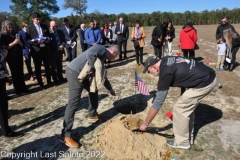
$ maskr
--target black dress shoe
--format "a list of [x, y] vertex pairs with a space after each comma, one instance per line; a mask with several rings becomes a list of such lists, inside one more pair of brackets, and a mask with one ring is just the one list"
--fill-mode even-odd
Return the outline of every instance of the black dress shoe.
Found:
[[229, 65], [227, 63], [224, 67], [224, 70], [228, 70], [229, 69]]
[[40, 90], [45, 90], [45, 87], [44, 86], [40, 86]]
[[231, 64], [229, 70], [229, 71], [233, 71], [234, 65], [235, 64]]
[[16, 132], [12, 131], [6, 135], [4, 135], [5, 137], [12, 138], [16, 138], [24, 136], [24, 134], [20, 132]]
[[60, 82], [67, 82], [67, 79], [63, 78], [59, 79]]

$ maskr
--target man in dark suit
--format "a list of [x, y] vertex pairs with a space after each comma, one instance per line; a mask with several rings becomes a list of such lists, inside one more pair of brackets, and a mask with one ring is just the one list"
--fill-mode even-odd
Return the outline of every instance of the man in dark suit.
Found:
[[[77, 53], [76, 55], [77, 44], [76, 40], [77, 36], [75, 27], [73, 25], [69, 24], [69, 22], [67, 18], [63, 18], [63, 24], [64, 24], [61, 28], [61, 29], [63, 32], [65, 36], [66, 44], [65, 42], [65, 46], [68, 56], [68, 60], [71, 62], [75, 57], [76, 59]], [[75, 46], [74, 44], [75, 42]]]
[[62, 73], [63, 72], [62, 65], [63, 54], [65, 43], [65, 37], [62, 30], [58, 30], [57, 27], [57, 25], [55, 21], [51, 21], [50, 23], [50, 27], [49, 32], [50, 32], [50, 36], [52, 39], [50, 43], [49, 42], [48, 50], [50, 54], [50, 61], [52, 78], [53, 78], [55, 84], [56, 86], [59, 82], [60, 81], [62, 82], [67, 81], [63, 78]]
[[40, 14], [35, 12], [35, 13], [32, 14], [32, 17], [33, 23], [27, 26], [26, 33], [27, 41], [31, 46], [31, 52], [33, 60], [35, 67], [35, 72], [38, 83], [40, 86], [42, 90], [44, 90], [44, 86], [42, 80], [41, 71], [41, 67], [42, 61], [44, 65], [47, 82], [48, 85], [52, 84], [51, 83], [51, 74], [49, 64], [48, 56], [49, 56], [46, 48], [48, 44], [50, 41], [49, 40], [45, 40], [31, 41], [31, 40], [42, 37], [49, 37], [49, 31], [46, 25], [41, 23], [41, 18]]
[[118, 46], [120, 51], [119, 60], [122, 60], [122, 45], [124, 49], [124, 59], [128, 58], [127, 57], [126, 55], [127, 41], [129, 37], [129, 30], [127, 25], [122, 22], [124, 22], [122, 17], [120, 17], [119, 21], [120, 23], [116, 26], [115, 33], [116, 35], [117, 33], [117, 40]]

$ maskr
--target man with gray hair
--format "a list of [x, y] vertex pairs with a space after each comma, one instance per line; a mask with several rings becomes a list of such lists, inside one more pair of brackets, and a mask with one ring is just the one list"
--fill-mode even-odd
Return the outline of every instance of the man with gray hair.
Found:
[[[125, 59], [127, 59], [127, 41], [129, 37], [129, 30], [127, 24], [125, 24], [123, 19], [121, 16], [119, 19], [119, 23], [116, 27], [115, 32], [115, 34], [119, 35], [117, 37], [118, 45], [120, 52], [119, 59], [121, 62], [122, 58]], [[124, 57], [122, 57], [122, 53], [124, 54]], [[122, 46], [123, 48], [124, 51], [122, 52]]]
[[85, 24], [81, 24], [80, 27], [80, 29], [78, 31], [80, 37], [80, 41], [82, 52], [83, 53], [86, 49], [87, 51], [88, 45], [87, 43], [84, 35], [86, 30], [85, 28]]
[[[88, 64], [91, 68], [92, 73], [96, 73], [97, 76], [97, 71], [94, 66], [97, 59], [101, 61], [102, 65], [106, 59], [111, 60], [115, 59], [119, 54], [117, 45], [111, 45], [107, 48], [104, 46], [96, 44], [81, 54], [67, 65], [66, 70], [66, 76], [68, 81], [69, 93], [69, 97], [68, 104], [65, 111], [63, 126], [61, 137], [59, 140], [65, 144], [70, 147], [79, 147], [79, 143], [75, 141], [71, 138], [71, 134], [74, 118], [74, 116], [80, 101], [82, 91], [85, 89], [89, 92], [89, 105], [88, 112], [89, 110], [88, 121], [91, 122], [97, 122], [100, 118], [97, 112], [98, 104], [98, 91], [90, 92], [90, 82], [88, 78], [85, 78], [85, 80], [81, 81], [78, 80], [79, 74], [84, 72], [85, 66], [88, 61]], [[115, 92], [112, 87], [106, 76], [106, 78], [103, 85], [108, 89], [111, 95], [115, 96]]]

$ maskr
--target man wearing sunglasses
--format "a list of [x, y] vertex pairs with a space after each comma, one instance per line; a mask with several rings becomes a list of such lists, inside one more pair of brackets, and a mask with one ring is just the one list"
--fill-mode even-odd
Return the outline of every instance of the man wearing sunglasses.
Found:
[[219, 38], [223, 37], [223, 31], [226, 29], [230, 29], [230, 27], [232, 31], [235, 31], [235, 29], [232, 25], [228, 23], [228, 20], [226, 16], [223, 16], [221, 22], [221, 24], [217, 27], [216, 34], [216, 40], [218, 44], [219, 42]]
[[144, 64], [144, 69], [143, 73], [147, 72], [155, 76], [159, 76], [158, 86], [158, 90], [148, 115], [144, 123], [140, 126], [140, 130], [145, 131], [149, 125], [160, 109], [168, 93], [169, 87], [181, 87], [188, 88], [178, 99], [173, 108], [173, 132], [175, 136], [175, 140], [168, 140], [167, 143], [170, 147], [177, 148], [188, 149], [193, 142], [193, 136], [194, 112], [195, 109], [203, 98], [210, 94], [216, 85], [217, 79], [214, 70], [206, 66], [202, 63], [198, 62], [193, 59], [189, 59], [184, 57], [167, 56], [160, 60], [157, 56], [148, 57]]

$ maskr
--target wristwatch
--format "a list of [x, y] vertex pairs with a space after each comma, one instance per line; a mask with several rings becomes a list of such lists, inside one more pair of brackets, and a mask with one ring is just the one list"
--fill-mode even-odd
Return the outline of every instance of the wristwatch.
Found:
[[148, 124], [149, 126], [148, 122], [147, 124], [145, 120], [144, 123], [148, 128]]

